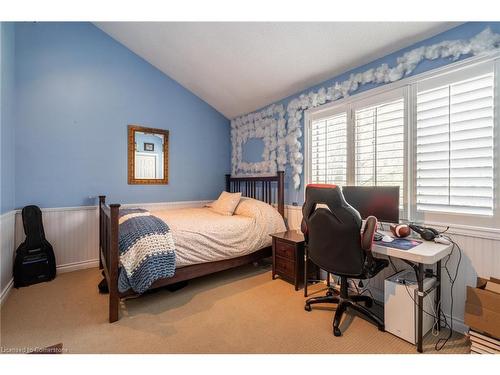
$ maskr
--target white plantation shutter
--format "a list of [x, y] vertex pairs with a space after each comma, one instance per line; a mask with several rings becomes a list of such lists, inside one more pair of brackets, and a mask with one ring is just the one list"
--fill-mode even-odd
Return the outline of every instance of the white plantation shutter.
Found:
[[355, 144], [354, 148], [355, 162], [355, 186], [400, 186], [400, 204], [403, 205], [404, 189], [405, 143], [405, 112], [404, 97], [396, 99], [383, 102], [367, 107], [355, 109], [354, 114], [355, 119], [354, 128]]
[[487, 228], [500, 228], [500, 130], [499, 126], [500, 102], [498, 95], [500, 87], [500, 57], [461, 66], [453, 66], [420, 76], [406, 78], [387, 89], [382, 88], [344, 98], [334, 105], [321, 106], [307, 112], [308, 125], [306, 135], [306, 170], [307, 182], [365, 186], [400, 186], [402, 217], [412, 221], [450, 225], [463, 225]]
[[342, 113], [312, 121], [311, 128], [311, 182], [316, 183], [332, 183], [341, 185], [345, 185], [347, 180], [347, 169], [346, 165], [347, 155], [347, 118], [346, 111]]
[[422, 90], [417, 93], [416, 156], [416, 196], [417, 210], [489, 215], [493, 215], [494, 203], [494, 73], [492, 72], [460, 80], [426, 90]]

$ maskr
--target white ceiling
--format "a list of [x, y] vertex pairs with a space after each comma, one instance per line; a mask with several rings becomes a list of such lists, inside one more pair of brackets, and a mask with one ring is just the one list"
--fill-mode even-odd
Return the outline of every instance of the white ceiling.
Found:
[[204, 100], [229, 118], [253, 111], [349, 70], [458, 25], [450, 22], [392, 22], [270, 23], [254, 22], [228, 23], [214, 22], [210, 23], [164, 22], [97, 22], [98, 27]]

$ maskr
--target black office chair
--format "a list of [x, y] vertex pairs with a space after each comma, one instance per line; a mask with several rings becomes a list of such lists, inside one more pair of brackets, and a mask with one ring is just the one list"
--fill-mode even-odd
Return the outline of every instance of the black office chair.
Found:
[[[369, 296], [356, 294], [348, 295], [348, 279], [367, 279], [373, 277], [388, 265], [388, 261], [384, 259], [379, 259], [372, 256], [371, 249], [373, 238], [377, 225], [377, 219], [372, 216], [367, 218], [363, 233], [361, 233], [362, 221], [359, 213], [346, 202], [340, 188], [336, 185], [318, 184], [311, 184], [306, 187], [306, 198], [302, 209], [303, 217], [301, 229], [304, 234], [309, 259], [320, 268], [341, 278], [340, 295], [335, 295], [330, 289], [326, 296], [314, 297], [306, 300], [305, 307], [306, 311], [311, 311], [311, 305], [319, 303], [338, 303], [333, 322], [333, 332], [335, 336], [341, 336], [339, 325], [343, 314], [348, 307], [364, 315], [377, 325], [380, 331], [384, 331], [384, 322], [367, 308], [372, 306], [373, 301]], [[317, 207], [319, 203], [328, 207]], [[364, 302], [365, 306], [358, 304], [358, 302]]]

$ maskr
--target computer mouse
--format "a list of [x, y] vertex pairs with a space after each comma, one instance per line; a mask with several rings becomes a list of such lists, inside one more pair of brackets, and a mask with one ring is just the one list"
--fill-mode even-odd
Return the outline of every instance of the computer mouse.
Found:
[[382, 239], [382, 242], [392, 242], [394, 240], [391, 236], [387, 235], [384, 235]]

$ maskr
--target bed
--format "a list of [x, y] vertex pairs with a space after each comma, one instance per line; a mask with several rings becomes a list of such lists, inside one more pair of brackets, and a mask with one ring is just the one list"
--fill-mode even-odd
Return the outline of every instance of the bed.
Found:
[[[272, 255], [269, 234], [284, 230], [284, 172], [278, 172], [276, 176], [256, 177], [233, 177], [226, 175], [226, 192], [242, 192], [242, 198], [233, 216], [224, 216], [213, 212], [208, 208], [189, 208], [169, 210], [151, 210], [152, 214], [168, 223], [175, 241], [176, 251], [176, 269], [173, 277], [159, 279], [152, 284], [149, 289], [155, 289], [257, 261]], [[106, 204], [105, 196], [99, 196], [99, 263], [104, 272], [109, 291], [109, 323], [119, 320], [119, 300], [138, 294], [131, 289], [121, 292], [118, 288], [118, 280], [120, 269], [120, 258], [118, 245], [120, 204]], [[279, 215], [274, 214], [268, 209], [277, 210]]]

